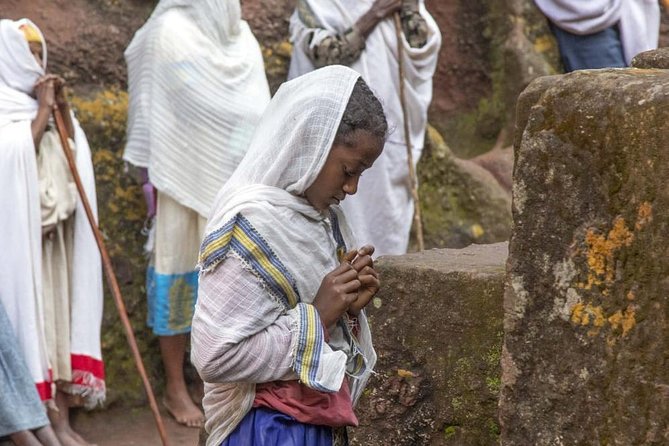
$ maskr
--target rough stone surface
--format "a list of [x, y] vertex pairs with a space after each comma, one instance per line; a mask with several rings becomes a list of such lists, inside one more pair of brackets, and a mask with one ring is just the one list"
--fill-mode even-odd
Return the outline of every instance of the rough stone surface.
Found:
[[644, 69], [650, 69], [654, 68], [659, 69], [669, 69], [669, 48], [659, 48], [661, 49], [647, 51], [636, 55], [631, 62], [632, 67]]
[[382, 257], [377, 264], [383, 285], [382, 290], [368, 309], [375, 345], [379, 358], [376, 371], [358, 406], [360, 426], [350, 431], [354, 446], [495, 445], [498, 437], [497, 398], [500, 382], [500, 358], [502, 338], [502, 303], [505, 260], [507, 256], [507, 243], [473, 246], [460, 250], [432, 250], [401, 256]]
[[454, 156], [437, 131], [433, 128], [428, 128], [426, 146], [417, 168], [425, 243], [427, 248], [460, 248], [472, 243], [492, 243], [508, 240], [511, 228], [511, 200], [510, 193], [490, 171], [473, 161], [460, 159]]
[[505, 304], [505, 346], [502, 358], [503, 377], [500, 410], [503, 445], [650, 445], [669, 444], [669, 323], [669, 280], [669, 260], [666, 237], [669, 220], [669, 153], [666, 149], [669, 132], [669, 75], [666, 71], [632, 69], [583, 71], [535, 83], [527, 92], [534, 100], [522, 96], [519, 102], [519, 131], [523, 132], [516, 150], [513, 193], [514, 230], [510, 246]]

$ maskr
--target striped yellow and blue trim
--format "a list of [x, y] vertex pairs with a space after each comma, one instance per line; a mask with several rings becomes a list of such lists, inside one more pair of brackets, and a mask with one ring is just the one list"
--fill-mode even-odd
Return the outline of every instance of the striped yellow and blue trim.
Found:
[[295, 353], [295, 363], [294, 368], [302, 383], [311, 388], [320, 391], [327, 392], [331, 392], [334, 390], [327, 389], [317, 382], [317, 373], [319, 366], [324, 335], [320, 317], [313, 305], [301, 303], [298, 306], [300, 324], [299, 331]]
[[337, 260], [342, 261], [347, 251], [347, 248], [343, 236], [342, 236], [336, 212], [330, 209], [329, 213], [333, 234], [334, 239], [337, 245]]
[[203, 240], [200, 250], [199, 263], [202, 271], [210, 270], [223, 261], [231, 250], [237, 253], [258, 274], [275, 296], [280, 299], [286, 310], [294, 308], [299, 301], [299, 295], [297, 291], [296, 282], [268, 244], [246, 218], [238, 214], [219, 229], [211, 233]]

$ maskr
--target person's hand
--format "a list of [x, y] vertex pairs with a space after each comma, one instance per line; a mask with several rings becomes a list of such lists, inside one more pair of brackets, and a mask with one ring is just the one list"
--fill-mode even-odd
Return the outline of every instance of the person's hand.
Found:
[[376, 15], [379, 20], [383, 19], [392, 14], [399, 11], [402, 5], [402, 0], [375, 0], [375, 1], [371, 9]]
[[353, 251], [345, 256], [345, 259], [352, 261], [352, 266], [358, 273], [358, 279], [361, 285], [359, 289], [357, 299], [348, 307], [348, 313], [356, 317], [360, 312], [369, 302], [372, 298], [380, 289], [380, 282], [378, 272], [374, 269], [373, 264], [372, 255], [375, 249], [372, 245], [366, 245], [356, 251]]
[[351, 303], [358, 298], [358, 293], [361, 283], [358, 279], [358, 272], [348, 261], [344, 260], [339, 266], [325, 276], [313, 301], [313, 305], [317, 310], [324, 326], [328, 328], [332, 327], [343, 314], [348, 310]]
[[61, 77], [56, 75], [51, 75], [54, 76], [55, 97], [56, 103], [60, 106], [67, 104], [66, 95], [66, 84], [65, 80]]
[[55, 92], [56, 88], [55, 83], [56, 76], [48, 74], [40, 77], [35, 84], [34, 89], [34, 93], [40, 108], [46, 108], [50, 111], [53, 107], [55, 103]]

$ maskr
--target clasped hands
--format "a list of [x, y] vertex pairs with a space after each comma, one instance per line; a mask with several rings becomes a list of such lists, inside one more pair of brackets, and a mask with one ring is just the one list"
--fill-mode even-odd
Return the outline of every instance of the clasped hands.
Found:
[[322, 281], [313, 303], [317, 310], [323, 323], [329, 330], [346, 311], [351, 316], [356, 317], [378, 291], [380, 287], [380, 283], [377, 271], [373, 267], [372, 255], [374, 251], [374, 246], [366, 245], [359, 249], [350, 251], [346, 253], [339, 266], [325, 276]]
[[45, 74], [38, 79], [34, 87], [34, 94], [40, 107], [44, 107], [51, 110], [56, 103], [60, 106], [65, 103], [66, 100], [64, 91], [65, 89], [65, 80], [60, 76], [52, 74]]

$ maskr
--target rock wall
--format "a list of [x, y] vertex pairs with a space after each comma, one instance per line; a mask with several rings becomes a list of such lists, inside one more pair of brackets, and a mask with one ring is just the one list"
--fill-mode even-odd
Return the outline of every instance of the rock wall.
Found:
[[353, 445], [378, 446], [463, 445], [493, 445], [497, 443], [499, 431], [496, 414], [500, 377], [499, 362], [502, 338], [502, 299], [507, 243], [489, 245], [474, 245], [461, 250], [432, 250], [408, 255], [383, 257], [377, 264], [384, 287], [367, 310], [379, 359], [374, 375], [358, 407], [360, 427], [350, 430]]
[[513, 195], [514, 232], [511, 240], [505, 308], [505, 341], [500, 414], [503, 446], [581, 444], [634, 445], [669, 444], [669, 370], [666, 366], [669, 350], [669, 261], [666, 238], [669, 223], [669, 154], [666, 149], [669, 136], [669, 73], [661, 69], [592, 70], [541, 79], [533, 84], [519, 99]]
[[[431, 126], [427, 132], [425, 149], [417, 168], [425, 244], [426, 248], [461, 248], [473, 243], [493, 243], [508, 240], [511, 229], [511, 194], [493, 173], [512, 168], [513, 157], [496, 156], [498, 152], [490, 153], [489, 160], [466, 160], [457, 158], [445, 143], [440, 134]], [[506, 178], [507, 174], [501, 172], [501, 177]]]

